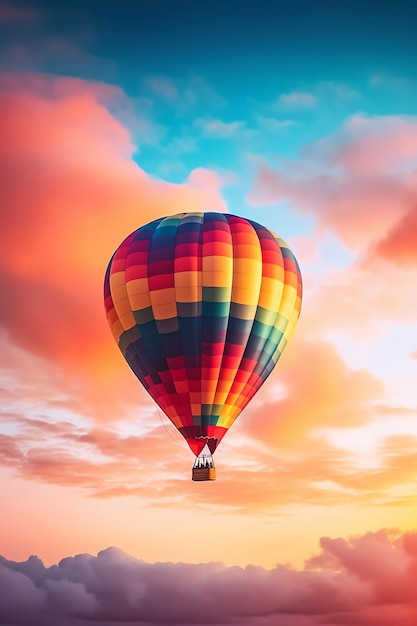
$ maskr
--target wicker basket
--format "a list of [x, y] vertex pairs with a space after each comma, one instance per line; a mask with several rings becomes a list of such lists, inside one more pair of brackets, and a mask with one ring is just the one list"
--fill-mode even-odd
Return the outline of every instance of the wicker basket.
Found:
[[216, 480], [216, 468], [210, 467], [204, 468], [193, 468], [192, 473], [192, 481], [205, 481], [212, 480], [210, 481]]

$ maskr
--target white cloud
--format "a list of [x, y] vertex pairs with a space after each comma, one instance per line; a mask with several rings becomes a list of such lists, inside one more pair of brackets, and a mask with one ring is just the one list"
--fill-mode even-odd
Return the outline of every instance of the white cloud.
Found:
[[318, 103], [318, 99], [313, 93], [305, 91], [292, 91], [292, 92], [285, 94], [280, 95], [276, 100], [275, 103], [277, 107], [286, 109], [303, 108], [307, 108], [314, 107]]
[[225, 122], [219, 119], [207, 118], [197, 118], [193, 124], [194, 127], [199, 128], [205, 137], [220, 138], [228, 138], [235, 137], [239, 132], [245, 128], [246, 123], [243, 121], [237, 120], [230, 122]]
[[290, 119], [281, 120], [271, 117], [258, 116], [258, 120], [261, 130], [268, 132], [279, 132], [287, 128], [295, 126], [296, 122]]
[[168, 99], [174, 99], [178, 97], [178, 91], [177, 86], [174, 81], [170, 78], [162, 76], [151, 76], [146, 78], [145, 82], [148, 87], [157, 94], [162, 96]]

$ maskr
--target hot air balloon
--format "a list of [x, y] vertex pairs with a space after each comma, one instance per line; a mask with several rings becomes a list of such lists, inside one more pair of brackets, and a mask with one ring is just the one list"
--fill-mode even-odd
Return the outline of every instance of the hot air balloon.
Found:
[[295, 328], [301, 308], [302, 284], [298, 263], [286, 243], [270, 230], [251, 220], [229, 214], [207, 212], [203, 213], [182, 213], [158, 219], [135, 230], [119, 245], [108, 264], [104, 284], [105, 307], [110, 328], [126, 361], [140, 382], [185, 439], [196, 458], [192, 473], [193, 480], [215, 480], [216, 472], [212, 455], [231, 426], [273, 370]]

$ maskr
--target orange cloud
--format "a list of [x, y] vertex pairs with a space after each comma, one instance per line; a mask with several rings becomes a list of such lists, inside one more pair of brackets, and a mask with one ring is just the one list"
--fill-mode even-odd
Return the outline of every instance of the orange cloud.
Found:
[[[317, 427], [362, 424], [372, 417], [369, 406], [382, 391], [381, 383], [366, 371], [351, 372], [330, 344], [311, 341], [315, 329], [323, 332], [324, 309], [326, 322], [343, 318], [344, 297], [355, 305], [346, 314], [358, 327], [358, 320], [376, 304], [373, 299], [366, 309], [356, 295], [366, 292], [368, 268], [359, 267], [355, 285], [351, 273], [339, 287], [321, 291], [324, 298], [304, 311], [293, 343], [278, 366], [285, 395], [275, 398], [276, 384], [272, 379], [235, 427], [237, 436], [251, 436], [256, 444], [239, 455], [245, 469], [232, 466], [210, 492], [196, 495], [188, 474], [191, 455], [173, 445], [167, 434], [151, 416], [153, 403], [128, 370], [108, 330], [102, 304], [102, 275], [112, 252], [129, 231], [158, 216], [185, 210], [226, 210], [220, 195], [221, 179], [213, 172], [197, 168], [182, 186], [151, 179], [131, 160], [135, 148], [126, 129], [108, 110], [126, 107], [126, 96], [116, 87], [79, 80], [31, 75], [20, 77], [7, 75], [0, 82], [0, 122], [5, 140], [0, 147], [0, 186], [3, 211], [0, 241], [3, 259], [0, 271], [0, 286], [5, 297], [0, 302], [2, 368], [12, 381], [0, 396], [14, 402], [15, 414], [8, 417], [19, 429], [19, 435], [3, 434], [1, 449], [3, 463], [26, 478], [63, 485], [73, 485], [91, 495], [109, 497], [132, 493], [160, 506], [178, 500], [180, 485], [181, 497], [202, 506], [207, 502], [253, 512], [296, 501], [331, 503], [351, 498], [342, 489], [353, 489], [360, 498], [361, 473], [355, 472], [346, 454], [311, 439]], [[87, 421], [90, 417], [117, 421], [131, 411], [133, 424], [148, 434], [124, 436], [117, 430], [92, 428]], [[380, 498], [391, 485], [383, 469], [380, 474], [370, 474], [367, 497]], [[386, 313], [399, 297], [381, 288], [379, 306]], [[276, 452], [303, 450], [304, 459], [273, 461]], [[60, 425], [49, 416], [56, 410], [79, 415]], [[164, 486], [156, 493], [151, 480], [164, 475]], [[336, 488], [324, 490], [315, 483], [332, 481]], [[399, 483], [407, 476], [405, 466], [394, 475]], [[236, 491], [236, 480], [247, 482], [245, 492]], [[137, 471], [146, 467], [146, 477], [138, 484]]]
[[[254, 515], [261, 513], [270, 515], [289, 505], [339, 506], [351, 504], [353, 498], [357, 506], [390, 506], [413, 507], [416, 501], [412, 493], [397, 496], [390, 491], [415, 481], [417, 474], [415, 455], [416, 438], [411, 436], [391, 437], [380, 446], [380, 463], [371, 468], [361, 468], [350, 454], [327, 443], [322, 439], [305, 434], [304, 439], [291, 446], [284, 440], [271, 445], [269, 441], [259, 441], [258, 433], [251, 434], [243, 423], [235, 426], [216, 456], [219, 480], [205, 489], [197, 489], [190, 476], [192, 457], [186, 445], [171, 428], [149, 421], [147, 432], [127, 435], [125, 429], [94, 427], [67, 420], [58, 421], [52, 418], [29, 418], [16, 414], [10, 415], [18, 434], [0, 436], [0, 466], [13, 468], [17, 475], [27, 480], [73, 488], [92, 497], [105, 498], [134, 495], [149, 505], [160, 508], [174, 505], [184, 510], [189, 508], [224, 507], [231, 513]], [[245, 488], [236, 489], [237, 483]]]
[[411, 267], [399, 267], [397, 263], [383, 258], [381, 254], [372, 251], [364, 257], [360, 261], [340, 271], [333, 271], [324, 284], [315, 284], [314, 272], [310, 280], [313, 284], [310, 293], [306, 294], [300, 325], [313, 337], [321, 337], [335, 330], [357, 343], [373, 340], [379, 336], [388, 323], [398, 323], [409, 324], [416, 321], [416, 310], [410, 306], [412, 295], [417, 288], [416, 271]]
[[2, 223], [0, 238], [2, 257], [0, 281], [3, 297], [0, 307], [0, 322], [8, 337], [8, 342], [50, 362], [67, 377], [68, 391], [73, 392], [71, 381], [85, 379], [84, 390], [93, 399], [95, 386], [99, 397], [111, 392], [113, 372], [117, 373], [120, 361], [105, 321], [102, 300], [102, 285], [105, 268], [113, 251], [125, 236], [140, 225], [162, 215], [195, 210], [227, 210], [219, 194], [219, 181], [214, 174], [203, 170], [181, 185], [170, 184], [150, 178], [131, 158], [135, 148], [125, 127], [108, 110], [125, 107], [127, 98], [119, 88], [101, 83], [34, 74], [14, 76], [9, 74], [0, 79], [0, 128], [2, 143], [0, 148]]
[[378, 242], [373, 251], [373, 254], [381, 257], [401, 266], [414, 268], [417, 264], [417, 204], [411, 210], [404, 215], [386, 236]]
[[[332, 345], [328, 343], [308, 340], [304, 336], [310, 331], [309, 326], [300, 321], [297, 337], [287, 349], [277, 367], [276, 376], [263, 387], [262, 398], [255, 398], [245, 416], [247, 432], [265, 445], [280, 449], [296, 447], [304, 442], [315, 430], [325, 427], [343, 427], [363, 424], [372, 418], [371, 403], [380, 397], [383, 390], [383, 384], [367, 371], [351, 371]], [[282, 384], [282, 391], [276, 386]]]

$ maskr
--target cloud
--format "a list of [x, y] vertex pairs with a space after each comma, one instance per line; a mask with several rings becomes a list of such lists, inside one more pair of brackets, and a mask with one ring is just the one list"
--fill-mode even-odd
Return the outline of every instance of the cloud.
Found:
[[305, 91], [294, 91], [289, 93], [280, 95], [275, 102], [275, 106], [281, 109], [291, 109], [308, 108], [313, 107], [318, 103], [318, 99], [313, 93]]
[[285, 129], [296, 125], [296, 122], [290, 119], [280, 120], [270, 117], [259, 116], [258, 119], [259, 125], [262, 131], [270, 132], [272, 133], [276, 132], [280, 132]]
[[215, 138], [230, 138], [238, 135], [241, 130], [244, 129], [246, 123], [242, 121], [237, 120], [230, 122], [225, 122], [219, 119], [205, 118], [198, 118], [193, 125], [201, 130], [203, 136]]
[[[150, 178], [131, 158], [135, 149], [128, 131], [110, 111], [126, 105], [127, 98], [120, 88], [102, 83], [35, 74], [15, 75], [7, 74], [0, 79], [0, 121], [3, 140], [0, 148], [2, 225], [0, 240], [3, 261], [0, 273], [0, 284], [3, 295], [0, 307], [0, 322], [9, 351], [13, 352], [11, 345], [38, 359], [38, 368], [53, 365], [56, 385], [61, 372], [60, 390], [74, 396], [91, 395], [86, 410], [91, 413], [95, 388], [101, 411], [114, 414], [114, 401], [110, 402], [107, 411], [102, 400], [112, 395], [112, 378], [121, 368], [105, 319], [102, 302], [102, 284], [105, 267], [114, 249], [129, 232], [156, 217], [181, 211], [205, 210], [226, 210], [219, 192], [219, 184], [208, 172], [202, 188], [197, 179], [177, 185]], [[25, 357], [20, 353], [20, 363]]]
[[411, 79], [399, 76], [395, 76], [384, 74], [378, 73], [380, 74], [374, 74], [369, 78], [369, 83], [372, 87], [381, 88], [385, 88], [391, 91], [396, 90], [394, 91], [412, 92], [414, 89], [415, 91], [416, 83]]
[[[356, 351], [356, 362], [358, 368], [361, 363], [361, 347], [382, 339], [392, 324], [412, 324], [416, 322], [416, 312], [410, 305], [410, 295], [417, 287], [414, 267], [401, 265], [397, 260], [388, 260], [374, 256], [372, 247], [369, 254], [365, 254], [358, 262], [340, 271], [328, 266], [328, 278], [322, 283], [313, 286], [303, 309], [303, 323], [312, 336], [326, 336], [334, 341], [335, 333], [351, 342], [352, 349]], [[316, 281], [314, 269], [306, 280]], [[389, 346], [386, 346], [386, 355], [389, 356]], [[413, 256], [407, 256], [407, 264]]]
[[192, 152], [198, 151], [197, 140], [193, 137], [185, 135], [179, 136], [173, 138], [169, 143], [163, 150], [164, 154], [166, 154], [171, 158], [175, 155], [182, 154], [186, 154]]
[[385, 237], [380, 240], [372, 251], [372, 255], [382, 258], [400, 266], [413, 268], [417, 266], [417, 248], [416, 244], [417, 238], [417, 203], [413, 208], [404, 215], [392, 228]]
[[168, 99], [174, 99], [178, 97], [178, 90], [176, 85], [174, 81], [170, 78], [162, 76], [155, 76], [149, 77], [145, 81], [149, 88], [157, 94], [162, 96]]
[[180, 82], [180, 86], [182, 89], [182, 104], [185, 109], [199, 105], [199, 109], [203, 106], [207, 106], [215, 108], [222, 108], [226, 106], [227, 102], [224, 97], [219, 94], [206, 79], [206, 78], [200, 75], [191, 73], [186, 80]]
[[[329, 337], [334, 330], [355, 342], [374, 340], [387, 330], [387, 323], [413, 323], [416, 319], [415, 311], [409, 304], [409, 293], [417, 288], [415, 271], [416, 259], [415, 249], [417, 180], [413, 169], [417, 159], [417, 123], [415, 119], [394, 117], [370, 118], [356, 115], [333, 134], [304, 147], [297, 159], [282, 164], [278, 170], [263, 162], [258, 166], [257, 179], [247, 198], [253, 205], [274, 204], [287, 200], [298, 213], [314, 217], [313, 229], [308, 236], [295, 242], [302, 265], [306, 288], [302, 319], [311, 336]], [[334, 245], [327, 247], [329, 233], [334, 239]]]
[[[265, 445], [280, 449], [290, 448], [318, 429], [331, 426], [343, 428], [366, 423], [372, 416], [371, 403], [380, 397], [383, 391], [383, 384], [368, 371], [351, 371], [330, 342], [306, 340], [302, 335], [309, 333], [309, 328], [306, 324], [304, 334], [300, 327], [297, 338], [287, 349], [277, 367], [277, 376], [263, 389], [262, 400], [257, 401], [256, 395], [248, 412], [247, 429], [255, 439], [260, 439]], [[281, 398], [275, 386], [281, 385]], [[257, 417], [262, 411], [262, 421]]]
[[[267, 103], [258, 101], [252, 98], [252, 107], [266, 116], [276, 113], [292, 112], [296, 116], [305, 115], [317, 109], [317, 105], [320, 104], [320, 112], [326, 111], [325, 115], [334, 117], [335, 112], [339, 115], [342, 110], [350, 111], [353, 100], [361, 102], [362, 95], [348, 84], [338, 81], [320, 81], [306, 86], [302, 89], [295, 89], [286, 93], [282, 93], [273, 100]], [[298, 123], [302, 124], [302, 120]]]
[[213, 88], [206, 78], [201, 75], [190, 73], [184, 78], [176, 78], [164, 76], [147, 76], [144, 80], [145, 86], [154, 94], [163, 98], [166, 104], [170, 104], [175, 106], [176, 116], [189, 115], [190, 110], [198, 106], [199, 110], [202, 108], [215, 109], [222, 108], [227, 104], [225, 99]]
[[335, 81], [322, 81], [317, 84], [316, 90], [321, 94], [321, 98], [326, 99], [330, 96], [339, 100], [350, 100], [359, 97], [359, 93], [357, 91], [347, 84]]
[[[334, 378], [337, 393], [342, 383], [347, 387], [340, 400], [319, 400], [323, 385], [319, 381], [316, 397], [295, 383], [290, 395], [279, 401], [254, 405], [243, 418], [237, 421], [216, 455], [219, 479], [210, 490], [196, 490], [190, 478], [191, 455], [186, 444], [166, 419], [161, 424], [154, 410], [140, 416], [128, 426], [101, 427], [64, 419], [58, 420], [56, 416], [32, 418], [10, 413], [3, 416], [3, 423], [13, 422], [13, 433], [0, 435], [0, 466], [14, 470], [16, 475], [27, 480], [73, 488], [93, 498], [110, 498], [131, 495], [150, 506], [161, 508], [174, 505], [184, 510], [188, 508], [226, 507], [229, 513], [252, 515], [261, 513], [271, 515], [291, 504], [334, 507], [351, 504], [353, 497], [357, 505], [414, 507], [416, 501], [411, 492], [398, 496], [390, 490], [413, 483], [417, 475], [415, 453], [416, 437], [404, 435], [384, 438], [376, 452], [372, 467], [359, 465], [355, 454], [326, 442], [321, 432], [324, 427], [345, 427], [349, 437], [349, 427], [377, 417], [382, 410], [366, 406], [375, 391], [375, 381], [365, 373], [338, 372], [327, 384], [331, 385]], [[340, 370], [340, 365], [332, 355], [327, 365]], [[324, 378], [329, 368], [324, 367], [316, 378]], [[276, 394], [272, 385], [266, 397]], [[283, 378], [291, 377], [291, 365]], [[236, 484], [244, 485], [245, 489], [236, 489]]]
[[208, 626], [232, 624], [236, 625], [271, 626], [284, 621], [289, 626], [314, 626], [328, 624], [395, 626], [414, 626], [417, 610], [414, 582], [417, 571], [417, 534], [412, 532], [401, 535], [391, 531], [382, 531], [348, 539], [323, 537], [320, 542], [321, 552], [307, 560], [303, 570], [281, 565], [270, 570], [249, 565], [245, 567], [227, 567], [221, 563], [188, 564], [163, 562], [150, 564], [132, 557], [116, 548], [109, 548], [98, 553], [96, 557], [86, 554], [65, 558], [47, 569], [36, 556], [20, 564], [0, 557], [0, 572], [1, 588], [8, 591], [0, 596], [0, 612], [5, 620], [14, 624], [59, 624], [63, 626], [84, 626], [92, 621], [99, 626], [112, 625], [128, 622], [138, 626], [150, 626], [154, 624]]
[[319, 233], [331, 229], [349, 249], [360, 251], [382, 238], [405, 214], [415, 202], [416, 182], [413, 171], [417, 163], [417, 121], [413, 118], [388, 117], [370, 118], [358, 114], [347, 121], [338, 131], [326, 138], [314, 142], [304, 148], [297, 159], [288, 162], [279, 169], [273, 169], [265, 163], [259, 167], [254, 185], [247, 198], [254, 205], [272, 205], [286, 199], [302, 214], [311, 214], [316, 218]]

